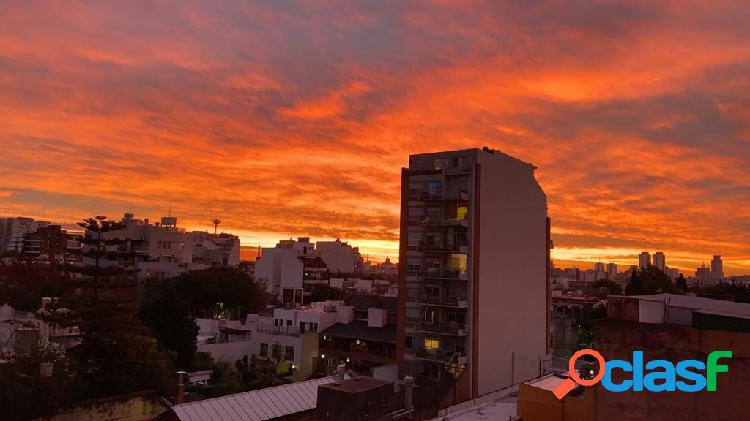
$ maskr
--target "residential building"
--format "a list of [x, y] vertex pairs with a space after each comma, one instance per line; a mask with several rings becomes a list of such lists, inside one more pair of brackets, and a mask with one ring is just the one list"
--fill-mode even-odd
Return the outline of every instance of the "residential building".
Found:
[[396, 364], [396, 334], [397, 308], [398, 302], [396, 297], [390, 297], [367, 295], [354, 295], [345, 300], [346, 304], [352, 307], [354, 320], [349, 323], [336, 323], [321, 332], [322, 336], [320, 344], [320, 370], [331, 375], [340, 364], [345, 364], [347, 368], [359, 374], [377, 376], [375, 371], [377, 367]]
[[37, 261], [76, 264], [80, 263], [82, 259], [82, 250], [83, 246], [81, 234], [68, 232], [59, 225], [47, 225], [39, 227], [36, 231], [25, 234], [23, 242], [23, 254]]
[[549, 249], [551, 245], [545, 195], [534, 176], [535, 167], [498, 151], [485, 148], [413, 155], [409, 157], [409, 167], [402, 170], [402, 197], [399, 266], [399, 309], [397, 355], [402, 373], [415, 377], [422, 388], [433, 388], [442, 408], [539, 376], [539, 361], [547, 356], [549, 343]]
[[703, 288], [708, 287], [711, 279], [711, 270], [703, 264], [701, 267], [697, 268], [695, 274], [696, 286], [699, 288]]
[[50, 225], [50, 221], [38, 221], [31, 218], [23, 217], [9, 217], [5, 218], [0, 218], [0, 254], [13, 251], [22, 252], [26, 235], [36, 232], [38, 228], [44, 227]]
[[[593, 421], [678, 419], [687, 421], [715, 419], [738, 420], [747, 418], [746, 392], [750, 387], [750, 380], [746, 373], [750, 372], [750, 304], [732, 302], [685, 295], [660, 294], [639, 296], [608, 296], [608, 318], [594, 323], [595, 349], [609, 360], [621, 359], [631, 362], [634, 351], [642, 351], [646, 360], [663, 360], [675, 362], [692, 359], [706, 361], [706, 356], [715, 350], [732, 350], [728, 371], [719, 373], [716, 391], [709, 393], [649, 393], [630, 391], [615, 393], [607, 391], [599, 384], [592, 388], [594, 401], [593, 410]], [[618, 370], [612, 381], [618, 383], [629, 375]]]
[[240, 263], [240, 241], [239, 237], [228, 233], [212, 234], [207, 232], [193, 231], [193, 255], [191, 269], [202, 267], [220, 266], [225, 267], [237, 267]]
[[339, 238], [334, 241], [318, 241], [316, 244], [317, 255], [324, 261], [331, 273], [352, 273], [360, 271], [362, 262], [362, 258], [357, 247], [353, 247], [345, 242], [341, 242]]
[[330, 271], [325, 263], [314, 248], [314, 243], [310, 243], [308, 238], [301, 238], [297, 240], [283, 240], [273, 248], [262, 248], [261, 255], [255, 265], [255, 278], [265, 283], [267, 291], [276, 297], [283, 304], [301, 304], [306, 303], [305, 297], [310, 296], [313, 288], [317, 285], [329, 285]]
[[723, 281], [724, 277], [723, 264], [722, 257], [719, 255], [714, 255], [712, 259], [711, 264], [710, 278], [713, 283], [719, 283]]
[[679, 270], [676, 268], [667, 267], [666, 269], [666, 273], [671, 280], [674, 281], [679, 277]]
[[[99, 262], [101, 266], [115, 266], [136, 270], [139, 283], [149, 280], [157, 280], [175, 276], [186, 271], [193, 260], [193, 234], [177, 227], [177, 218], [172, 216], [162, 217], [160, 223], [150, 223], [148, 219], [135, 219], [133, 213], [126, 213], [121, 220], [122, 228], [103, 233], [101, 237], [106, 243], [104, 247], [106, 251], [111, 253], [113, 257], [103, 259]], [[84, 249], [83, 265], [91, 265], [95, 264], [94, 258], [85, 256], [92, 245], [86, 245]], [[96, 239], [98, 233], [87, 231], [86, 235]]]
[[664, 253], [662, 252], [656, 252], [654, 255], [653, 265], [663, 272], [666, 273], [666, 258]]
[[641, 269], [645, 269], [649, 267], [647, 266], [651, 266], [651, 257], [649, 252], [645, 251], [639, 254], [639, 261], [638, 268]]
[[292, 380], [299, 380], [308, 378], [318, 366], [319, 350], [319, 332], [323, 331], [336, 323], [347, 324], [352, 322], [354, 317], [353, 308], [340, 301], [313, 302], [308, 306], [293, 308], [274, 308], [260, 314], [249, 314], [244, 321], [232, 320], [198, 319], [199, 331], [197, 340], [198, 351], [210, 353], [214, 359], [232, 364], [246, 356], [270, 361], [278, 365], [279, 369], [290, 370]]
[[618, 272], [617, 271], [617, 265], [614, 263], [608, 263], [606, 267], [607, 275], [607, 279], [614, 281], [616, 280]]

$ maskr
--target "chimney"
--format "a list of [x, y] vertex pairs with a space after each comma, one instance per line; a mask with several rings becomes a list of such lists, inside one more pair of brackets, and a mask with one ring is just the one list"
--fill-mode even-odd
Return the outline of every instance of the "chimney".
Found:
[[175, 405], [183, 404], [184, 400], [185, 389], [184, 386], [184, 377], [186, 373], [185, 371], [177, 371], [178, 377], [177, 392], [175, 398]]
[[343, 381], [344, 379], [346, 368], [347, 367], [343, 364], [341, 364], [337, 366], [336, 371], [336, 375], [337, 381]]
[[411, 376], [405, 376], [404, 381], [405, 390], [404, 401], [405, 409], [409, 411], [414, 409], [413, 395], [414, 385], [414, 378]]

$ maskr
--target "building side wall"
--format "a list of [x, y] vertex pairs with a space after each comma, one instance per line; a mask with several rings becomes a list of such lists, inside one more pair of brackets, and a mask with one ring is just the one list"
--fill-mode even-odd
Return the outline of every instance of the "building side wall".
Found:
[[546, 197], [534, 177], [530, 166], [503, 155], [479, 153], [480, 173], [479, 201], [481, 220], [478, 228], [480, 232], [478, 263], [478, 327], [478, 394], [481, 395], [539, 376], [539, 358], [544, 358], [547, 352], [547, 220]]

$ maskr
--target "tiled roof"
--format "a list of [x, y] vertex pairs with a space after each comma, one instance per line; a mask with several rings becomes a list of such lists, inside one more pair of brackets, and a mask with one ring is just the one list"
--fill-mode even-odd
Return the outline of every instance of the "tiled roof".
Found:
[[259, 421], [272, 419], [315, 409], [317, 405], [318, 386], [334, 382], [336, 377], [326, 377], [302, 382], [294, 383], [210, 399], [182, 404], [173, 406], [171, 409], [178, 419], [182, 421], [242, 421], [246, 420]]

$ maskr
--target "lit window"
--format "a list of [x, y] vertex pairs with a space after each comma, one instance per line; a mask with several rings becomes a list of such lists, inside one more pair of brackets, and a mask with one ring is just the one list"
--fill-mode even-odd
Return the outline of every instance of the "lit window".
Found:
[[448, 260], [448, 265], [449, 269], [458, 271], [459, 273], [463, 273], [467, 271], [467, 254], [451, 254]]
[[463, 220], [465, 219], [468, 212], [468, 207], [464, 206], [459, 206], [457, 209], [457, 219], [459, 220]]
[[439, 349], [440, 345], [439, 340], [429, 339], [425, 339], [424, 341], [424, 345], [426, 349]]

